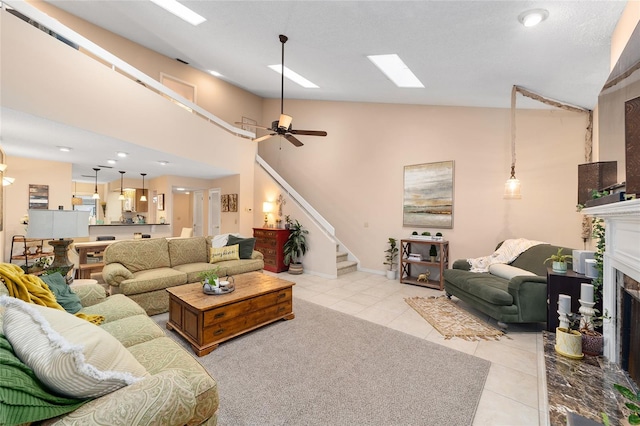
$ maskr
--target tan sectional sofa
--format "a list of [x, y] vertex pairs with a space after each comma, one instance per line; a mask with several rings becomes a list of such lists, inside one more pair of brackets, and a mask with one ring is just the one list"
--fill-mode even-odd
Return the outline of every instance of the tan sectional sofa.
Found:
[[[92, 400], [67, 414], [44, 421], [44, 425], [126, 425], [130, 426], [155, 425], [216, 425], [219, 400], [217, 384], [202, 366], [183, 348], [165, 335], [164, 331], [150, 318], [140, 306], [124, 295], [114, 295], [107, 298], [104, 288], [97, 284], [72, 286], [73, 291], [80, 297], [83, 308], [80, 312], [105, 316], [105, 321], [100, 327], [120, 342], [126, 349], [146, 370], [148, 374], [144, 379]], [[0, 295], [8, 295], [8, 290], [0, 281]], [[2, 333], [4, 310], [0, 307], [0, 333]]]
[[209, 260], [211, 237], [193, 237], [189, 238], [163, 238], [115, 241], [104, 252], [104, 268], [102, 272], [104, 280], [109, 286], [111, 294], [123, 294], [134, 300], [150, 315], [167, 312], [169, 308], [169, 299], [166, 288], [200, 281], [198, 276], [201, 272], [219, 267], [222, 275], [235, 275], [248, 272], [262, 270], [264, 266], [263, 255], [259, 252], [254, 250], [250, 259], [229, 260], [211, 264]]

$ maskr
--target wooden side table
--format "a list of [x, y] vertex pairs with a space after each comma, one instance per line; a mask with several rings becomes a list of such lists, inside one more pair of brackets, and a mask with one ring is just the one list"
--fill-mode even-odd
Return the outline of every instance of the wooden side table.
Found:
[[[547, 331], [554, 332], [558, 326], [558, 305], [559, 293], [571, 296], [571, 313], [579, 313], [580, 304], [579, 301], [582, 283], [592, 284], [592, 278], [583, 275], [570, 270], [563, 274], [554, 272], [551, 268], [547, 268], [547, 302], [548, 306], [547, 317]], [[600, 298], [594, 307], [602, 314], [602, 301]]]
[[264, 269], [271, 272], [279, 273], [288, 270], [288, 266], [284, 264], [284, 245], [288, 239], [291, 231], [287, 229], [263, 228], [254, 228], [254, 237], [256, 238], [255, 249], [263, 254], [264, 258]]

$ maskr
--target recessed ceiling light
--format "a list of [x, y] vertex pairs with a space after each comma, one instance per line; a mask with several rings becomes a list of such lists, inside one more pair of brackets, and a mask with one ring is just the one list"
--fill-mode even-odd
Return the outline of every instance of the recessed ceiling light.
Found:
[[158, 161], [159, 164], [163, 166], [165, 166], [170, 163], [167, 161], [161, 160], [163, 161]]
[[159, 6], [187, 22], [195, 26], [196, 26], [207, 20], [205, 18], [178, 2], [174, 0], [149, 0], [153, 3]]
[[[284, 77], [296, 83], [305, 88], [320, 88], [317, 85], [295, 72], [285, 66], [284, 69]], [[273, 70], [280, 74], [282, 73], [282, 67], [281, 63], [276, 65], [269, 65], [268, 67]]]
[[549, 14], [548, 10], [542, 9], [533, 9], [521, 13], [518, 17], [519, 22], [526, 27], [532, 27], [540, 23], [548, 18]]
[[389, 54], [385, 55], [371, 55], [367, 56], [369, 60], [377, 66], [393, 83], [402, 88], [424, 88], [424, 86], [397, 54]]
[[216, 77], [221, 77], [224, 76], [220, 73], [216, 71], [212, 70], [208, 70], [208, 72], [212, 75]]
[[128, 153], [124, 152], [117, 152], [117, 156], [123, 158], [127, 157], [128, 155]]
[[72, 148], [64, 146], [59, 146], [57, 147], [60, 151], [65, 152], [69, 152], [73, 149]]
[[178, 191], [184, 191], [185, 189], [186, 188], [179, 187], [175, 189]]
[[116, 160], [112, 159], [108, 159], [107, 162], [109, 164], [116, 164], [117, 162]]

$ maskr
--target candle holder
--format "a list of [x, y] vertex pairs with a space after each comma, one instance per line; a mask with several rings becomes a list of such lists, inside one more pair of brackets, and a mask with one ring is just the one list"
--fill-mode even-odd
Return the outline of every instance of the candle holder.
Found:
[[562, 312], [558, 310], [557, 312], [559, 315], [559, 323], [558, 327], [561, 328], [565, 328], [563, 329], [569, 330], [570, 326], [570, 322], [566, 312]]
[[588, 330], [593, 331], [594, 327], [592, 319], [596, 312], [594, 308], [596, 302], [587, 302], [580, 299], [579, 302], [581, 305], [579, 311], [581, 315], [580, 324], [580, 330]]

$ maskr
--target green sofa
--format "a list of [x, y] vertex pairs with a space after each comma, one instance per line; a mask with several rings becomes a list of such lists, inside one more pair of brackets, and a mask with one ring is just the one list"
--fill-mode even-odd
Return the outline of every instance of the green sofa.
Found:
[[188, 238], [163, 238], [128, 240], [117, 241], [107, 247], [104, 253], [103, 279], [109, 286], [110, 294], [123, 294], [131, 298], [143, 308], [149, 316], [169, 311], [169, 298], [166, 288], [200, 281], [199, 276], [201, 272], [219, 267], [221, 275], [234, 275], [264, 269], [263, 254], [254, 250], [249, 259], [227, 260], [213, 264], [209, 263], [209, 250], [212, 245], [212, 237], [192, 237]]
[[[522, 253], [506, 267], [495, 267], [496, 273], [480, 273], [470, 272], [470, 265], [467, 259], [456, 260], [451, 269], [444, 270], [444, 289], [448, 297], [455, 296], [473, 307], [495, 319], [501, 327], [506, 328], [506, 323], [523, 323], [546, 322], [547, 314], [547, 265], [543, 262], [552, 255], [557, 253], [559, 246], [547, 244], [540, 244], [531, 247]], [[571, 253], [573, 249], [563, 248], [563, 253]]]
[[[63, 415], [36, 423], [46, 425], [126, 425], [130, 426], [167, 425], [216, 425], [219, 400], [216, 382], [191, 354], [170, 338], [166, 337], [164, 332], [145, 312], [140, 306], [124, 295], [106, 296], [105, 289], [97, 284], [84, 284], [70, 287], [78, 296], [83, 307], [80, 312], [87, 314], [96, 314], [104, 316], [105, 320], [99, 327], [115, 338], [144, 368], [148, 374], [142, 380], [91, 400], [73, 411]], [[0, 308], [0, 334], [4, 334], [3, 327], [4, 308]], [[0, 280], [0, 296], [9, 294], [5, 284]], [[61, 312], [71, 318], [73, 314]], [[6, 367], [0, 362], [0, 369]]]

